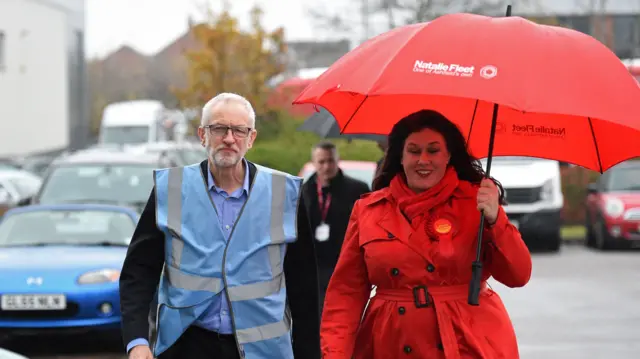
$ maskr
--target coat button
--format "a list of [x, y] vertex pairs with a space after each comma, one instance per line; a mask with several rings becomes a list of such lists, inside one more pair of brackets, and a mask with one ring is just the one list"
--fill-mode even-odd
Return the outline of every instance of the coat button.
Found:
[[393, 268], [391, 271], [392, 276], [397, 276], [399, 274], [399, 270], [397, 268]]
[[407, 354], [412, 352], [412, 348], [410, 346], [406, 345], [404, 347], [404, 352], [407, 353]]
[[444, 351], [444, 348], [442, 343], [438, 343], [437, 348], [439, 349], [437, 350]]
[[399, 307], [398, 311], [400, 315], [406, 314], [405, 313], [406, 311], [404, 307]]
[[394, 235], [392, 233], [388, 232], [388, 238], [390, 239], [394, 238]]
[[431, 273], [435, 271], [435, 266], [433, 264], [429, 263], [427, 267], [427, 271]]

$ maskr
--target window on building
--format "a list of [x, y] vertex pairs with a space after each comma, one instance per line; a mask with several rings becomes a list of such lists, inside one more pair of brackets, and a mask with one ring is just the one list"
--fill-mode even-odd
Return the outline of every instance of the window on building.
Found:
[[589, 16], [579, 15], [573, 16], [558, 16], [557, 19], [560, 26], [567, 27], [574, 30], [587, 34], [591, 35], [592, 33], [590, 18]]
[[6, 60], [5, 47], [6, 49], [5, 33], [2, 31], [0, 31], [0, 71], [4, 70], [6, 66]]
[[640, 19], [634, 15], [618, 15], [613, 18], [614, 44], [614, 48], [617, 55], [622, 58], [632, 58], [638, 56], [640, 53], [640, 25], [639, 23]]

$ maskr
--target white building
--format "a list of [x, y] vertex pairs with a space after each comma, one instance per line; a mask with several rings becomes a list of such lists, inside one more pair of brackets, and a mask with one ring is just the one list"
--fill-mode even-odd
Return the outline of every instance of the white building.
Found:
[[89, 134], [88, 103], [84, 49], [84, 0], [0, 0], [0, 134], [0, 157], [53, 151], [68, 147], [81, 146]]

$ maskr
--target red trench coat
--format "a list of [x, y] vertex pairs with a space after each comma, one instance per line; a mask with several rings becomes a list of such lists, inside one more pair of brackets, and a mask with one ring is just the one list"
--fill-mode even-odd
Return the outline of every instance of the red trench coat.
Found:
[[[411, 236], [413, 229], [400, 212], [387, 188], [369, 194], [357, 201], [352, 212], [339, 260], [329, 285], [325, 301], [321, 329], [321, 340], [323, 359], [383, 359], [409, 358], [440, 359], [519, 359], [519, 354], [513, 326], [498, 294], [486, 287], [481, 291], [479, 307], [467, 304], [468, 287], [471, 277], [471, 264], [475, 257], [475, 245], [480, 217], [476, 205], [477, 186], [468, 186], [466, 192], [457, 189], [447, 203], [433, 209], [436, 217], [450, 219], [453, 255], [443, 260], [438, 254], [439, 241], [417, 240]], [[517, 229], [510, 224], [504, 210], [500, 208], [497, 223], [485, 229], [484, 238], [485, 244], [483, 277], [485, 281], [491, 276], [508, 287], [522, 287], [529, 281], [532, 269], [531, 256]], [[369, 298], [372, 285], [376, 285], [376, 294], [362, 315]], [[424, 289], [425, 285], [431, 301], [425, 308]], [[417, 286], [416, 293], [420, 308], [416, 305], [413, 291]]]

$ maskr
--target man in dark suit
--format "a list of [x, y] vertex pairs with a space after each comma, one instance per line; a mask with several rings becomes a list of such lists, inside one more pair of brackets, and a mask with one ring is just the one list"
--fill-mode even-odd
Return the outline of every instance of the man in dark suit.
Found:
[[338, 166], [339, 154], [335, 145], [328, 141], [317, 144], [312, 150], [312, 162], [316, 171], [303, 186], [303, 196], [314, 236], [320, 289], [320, 308], [323, 308], [324, 296], [335, 267], [337, 263], [353, 206], [360, 196], [370, 191], [369, 185], [361, 181], [346, 175]]
[[[178, 173], [180, 180], [186, 182], [194, 166], [156, 171], [156, 184], [142, 213], [122, 268], [120, 286], [123, 337], [130, 359], [153, 359], [152, 347], [156, 338], [149, 339], [150, 328], [149, 313], [156, 310], [154, 304], [160, 292], [160, 302], [198, 302], [189, 308], [158, 307], [158, 339], [167, 342], [164, 348], [155, 353], [159, 359], [237, 358], [252, 359], [285, 358], [320, 359], [319, 335], [318, 287], [314, 245], [306, 210], [301, 197], [298, 202], [297, 218], [280, 214], [285, 222], [282, 229], [297, 227], [297, 235], [288, 242], [282, 266], [287, 295], [273, 299], [278, 292], [265, 293], [262, 299], [254, 291], [259, 280], [260, 266], [268, 266], [275, 240], [259, 246], [261, 238], [233, 238], [234, 230], [242, 232], [247, 228], [235, 228], [235, 222], [244, 227], [260, 226], [254, 218], [243, 219], [243, 212], [256, 217], [263, 208], [248, 197], [267, 198], [259, 192], [271, 184], [270, 173], [274, 180], [288, 181], [286, 186], [274, 187], [269, 193], [294, 185], [292, 191], [286, 193], [292, 204], [297, 194], [294, 177], [254, 165], [243, 158], [255, 138], [255, 115], [249, 102], [236, 94], [220, 94], [203, 107], [202, 125], [198, 131], [209, 158], [199, 164], [199, 175], [189, 179], [201, 183], [195, 186], [191, 183], [178, 188], [177, 199], [182, 187], [182, 224], [170, 225], [172, 210], [163, 211], [166, 186], [162, 185], [162, 172]], [[262, 314], [269, 321], [271, 313], [286, 324], [293, 322], [290, 335], [285, 327], [278, 338], [266, 332], [271, 322], [253, 331], [238, 327], [238, 321], [257, 321]], [[224, 288], [211, 289], [211, 296], [202, 288], [212, 288], [212, 283], [205, 283], [190, 291], [178, 288], [175, 272], [181, 265], [189, 269], [179, 274], [181, 278], [194, 279], [198, 271], [215, 273], [197, 278], [214, 280]], [[210, 195], [215, 212], [203, 213], [207, 207], [193, 209], [189, 216], [207, 215], [190, 224], [186, 218], [194, 202], [187, 204], [199, 190]], [[216, 258], [227, 258], [227, 262], [218, 263], [194, 254], [198, 249]], [[219, 228], [220, 235], [196, 228], [198, 223]], [[233, 258], [232, 263], [252, 262], [244, 267], [238, 264], [225, 275], [225, 266], [231, 266], [228, 256]], [[227, 280], [240, 281], [244, 278], [247, 284], [228, 288]], [[180, 240], [182, 253], [178, 254], [172, 244]], [[246, 297], [234, 307], [234, 295]], [[244, 210], [244, 204], [259, 207], [253, 210]], [[176, 328], [188, 321], [184, 332]], [[257, 227], [252, 233], [264, 233], [263, 228]], [[175, 264], [176, 256], [182, 256], [182, 263]], [[178, 293], [187, 299], [170, 298]], [[249, 314], [237, 308], [252, 308]], [[251, 302], [248, 298], [256, 302], [252, 307], [245, 307]], [[225, 248], [224, 255], [214, 248]], [[165, 338], [172, 336], [180, 338], [172, 341]], [[261, 308], [262, 303], [270, 303], [267, 308]], [[271, 266], [266, 273], [276, 272]], [[288, 207], [276, 204], [274, 208]], [[194, 263], [185, 263], [187, 257]], [[260, 261], [264, 258], [270, 258], [264, 263]], [[261, 251], [263, 255], [252, 255]]]

